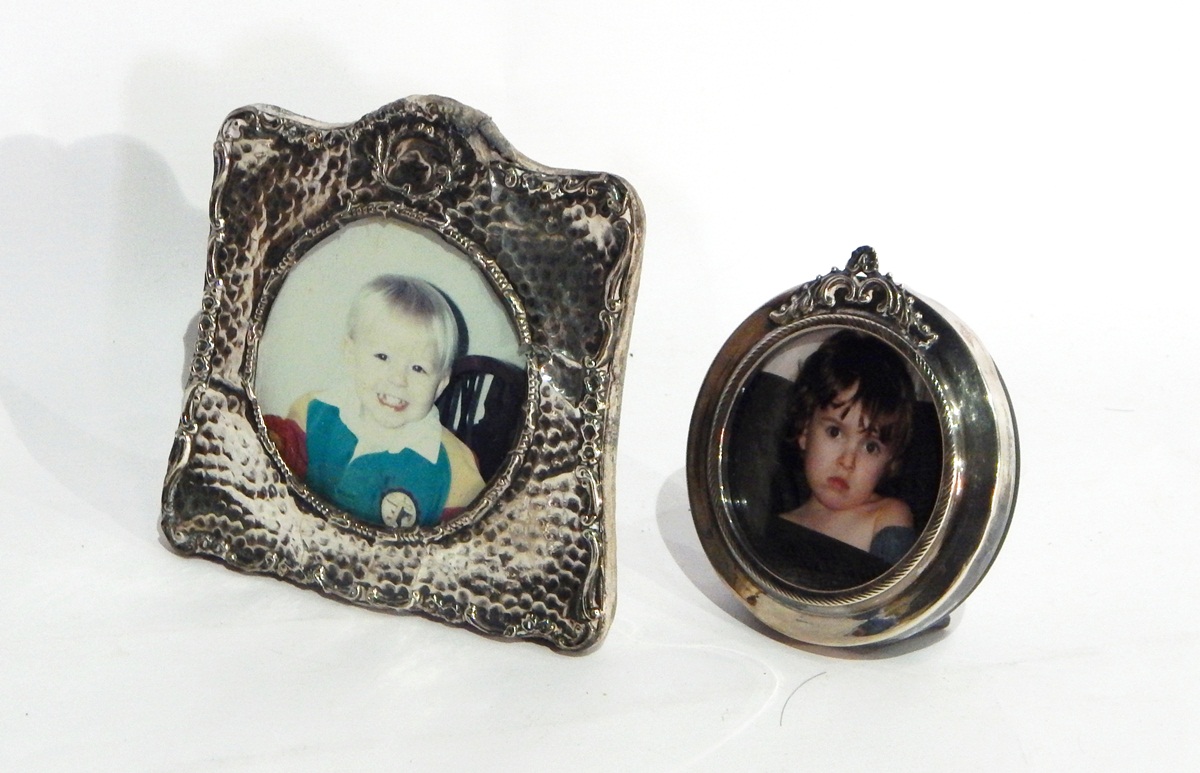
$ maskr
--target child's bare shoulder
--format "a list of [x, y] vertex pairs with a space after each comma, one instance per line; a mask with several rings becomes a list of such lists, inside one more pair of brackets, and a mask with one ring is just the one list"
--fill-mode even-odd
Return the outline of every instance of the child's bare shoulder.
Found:
[[895, 526], [913, 528], [914, 522], [912, 513], [907, 504], [898, 498], [887, 497], [879, 501], [874, 509], [875, 518], [874, 529], [876, 533], [884, 528]]

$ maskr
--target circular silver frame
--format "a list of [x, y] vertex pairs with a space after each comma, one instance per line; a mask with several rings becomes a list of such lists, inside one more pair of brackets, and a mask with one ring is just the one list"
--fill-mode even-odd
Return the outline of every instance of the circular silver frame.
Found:
[[[699, 538], [714, 568], [754, 616], [778, 632], [810, 644], [840, 647], [871, 645], [904, 639], [944, 621], [979, 583], [1001, 547], [1015, 503], [1019, 469], [1018, 438], [1012, 406], [998, 369], [980, 342], [961, 321], [931, 301], [906, 290], [878, 270], [875, 251], [865, 246], [855, 251], [845, 270], [835, 270], [773, 299], [750, 316], [724, 344], [705, 378], [693, 414], [688, 443], [688, 489]], [[774, 354], [799, 338], [824, 328], [855, 328], [891, 344], [925, 384], [936, 412], [941, 438], [941, 476], [933, 510], [914, 547], [888, 571], [864, 584], [836, 590], [821, 590], [796, 584], [769, 569], [751, 545], [730, 489], [731, 422], [750, 380]]]

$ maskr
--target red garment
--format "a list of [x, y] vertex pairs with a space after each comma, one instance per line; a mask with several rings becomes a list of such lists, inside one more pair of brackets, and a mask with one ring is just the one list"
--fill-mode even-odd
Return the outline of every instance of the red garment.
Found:
[[297, 422], [290, 419], [272, 415], [265, 415], [264, 420], [269, 436], [276, 446], [283, 460], [296, 476], [302, 479], [306, 476], [308, 462], [306, 440], [305, 434]]

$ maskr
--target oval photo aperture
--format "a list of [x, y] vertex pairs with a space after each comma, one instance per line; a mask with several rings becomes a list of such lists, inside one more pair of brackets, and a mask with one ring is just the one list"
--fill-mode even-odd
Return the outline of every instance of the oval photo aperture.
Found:
[[445, 525], [466, 510], [503, 467], [524, 420], [527, 391], [526, 363], [510, 311], [476, 263], [433, 232], [398, 220], [371, 218], [348, 223], [307, 252], [289, 272], [272, 305], [259, 344], [254, 386], [268, 432], [288, 469], [322, 501], [360, 524], [401, 531]]
[[923, 381], [895, 348], [867, 331], [843, 327], [824, 327], [800, 332], [780, 344], [747, 381], [732, 411], [727, 454], [733, 521], [765, 569], [782, 581], [801, 590], [841, 591], [872, 582], [888, 572], [918, 540], [936, 506], [942, 468], [942, 450], [937, 413]]

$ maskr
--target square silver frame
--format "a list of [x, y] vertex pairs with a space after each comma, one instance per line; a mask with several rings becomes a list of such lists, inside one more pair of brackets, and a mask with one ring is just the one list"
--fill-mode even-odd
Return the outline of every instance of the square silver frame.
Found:
[[[323, 124], [268, 105], [247, 106], [228, 115], [217, 138], [207, 265], [198, 337], [163, 492], [161, 530], [173, 549], [215, 560], [237, 571], [268, 575], [361, 606], [415, 613], [505, 639], [535, 640], [565, 651], [586, 651], [604, 639], [615, 602], [614, 469], [621, 386], [641, 259], [644, 212], [633, 189], [617, 176], [547, 168], [516, 152], [484, 114], [450, 99], [426, 95], [397, 101], [348, 125]], [[321, 240], [366, 217], [404, 222], [436, 236], [482, 273], [509, 314], [525, 360], [526, 387], [518, 433], [499, 470], [465, 512], [433, 529], [408, 531], [363, 525], [312, 492], [288, 467], [268, 434], [254, 386], [257, 348], [273, 303], [289, 274]]]
[[[778, 632], [804, 643], [835, 647], [849, 647], [897, 641], [942, 624], [982, 579], [1000, 549], [1014, 508], [1019, 472], [1018, 438], [1012, 407], [998, 369], [977, 338], [950, 313], [879, 273], [875, 250], [864, 246], [854, 252], [844, 271], [836, 269], [771, 300], [749, 317], [726, 341], [706, 376], [693, 413], [688, 444], [688, 486], [694, 521], [703, 547], [718, 574], [753, 615]], [[826, 328], [860, 330], [891, 345], [925, 384], [935, 409], [941, 442], [940, 482], [928, 521], [914, 545], [891, 569], [862, 584], [831, 589], [806, 586], [767, 567], [750, 537], [743, 509], [731, 488], [731, 466], [738, 462], [731, 441], [733, 419], [752, 379], [775, 353], [801, 336]]]

